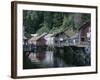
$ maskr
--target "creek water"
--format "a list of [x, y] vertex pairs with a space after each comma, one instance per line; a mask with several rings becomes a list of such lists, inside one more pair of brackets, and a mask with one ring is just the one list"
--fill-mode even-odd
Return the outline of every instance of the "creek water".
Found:
[[85, 66], [90, 65], [90, 54], [86, 54], [84, 50], [84, 48], [72, 47], [49, 47], [45, 46], [47, 47], [43, 46], [41, 47], [40, 45], [39, 47], [35, 47], [30, 51], [24, 51], [23, 54], [23, 69], [29, 69], [44, 68], [53, 68], [62, 67], [66, 67], [81, 66]]

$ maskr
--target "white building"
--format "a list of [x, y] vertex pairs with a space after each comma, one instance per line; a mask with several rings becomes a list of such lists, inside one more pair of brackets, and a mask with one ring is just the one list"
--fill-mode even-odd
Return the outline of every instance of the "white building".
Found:
[[46, 45], [51, 46], [55, 45], [54, 44], [54, 37], [52, 35], [54, 34], [48, 34], [44, 37], [46, 40]]

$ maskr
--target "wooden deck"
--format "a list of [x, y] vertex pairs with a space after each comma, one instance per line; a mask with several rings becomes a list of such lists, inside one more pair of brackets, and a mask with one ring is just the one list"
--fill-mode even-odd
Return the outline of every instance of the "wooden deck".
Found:
[[88, 47], [88, 42], [81, 42], [81, 43], [75, 46], [79, 47]]
[[80, 44], [81, 45], [76, 45], [76, 47], [88, 47], [88, 45], [84, 45]]

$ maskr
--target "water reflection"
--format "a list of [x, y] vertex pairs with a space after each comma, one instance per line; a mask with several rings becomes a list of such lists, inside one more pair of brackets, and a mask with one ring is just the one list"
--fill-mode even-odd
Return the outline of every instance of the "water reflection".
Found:
[[53, 47], [41, 46], [37, 46], [39, 47], [34, 47], [30, 50], [32, 51], [24, 51], [23, 54], [23, 69], [27, 69], [42, 68], [48, 68], [61, 67], [65, 67], [80, 66], [85, 66], [90, 65], [90, 54], [85, 54], [84, 50], [83, 48], [71, 47]]

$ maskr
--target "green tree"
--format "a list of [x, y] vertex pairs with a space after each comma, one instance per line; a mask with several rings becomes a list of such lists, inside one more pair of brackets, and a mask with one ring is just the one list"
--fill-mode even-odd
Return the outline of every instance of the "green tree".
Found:
[[53, 27], [60, 27], [62, 25], [63, 21], [63, 13], [55, 12], [53, 15]]
[[26, 33], [30, 34], [39, 33], [46, 32], [51, 33], [58, 32], [63, 30], [67, 30], [65, 29], [72, 27], [77, 30], [79, 29], [82, 24], [88, 21], [91, 21], [91, 15], [86, 13], [73, 13], [57, 12], [41, 11], [37, 11], [27, 10], [23, 10], [23, 24], [24, 30], [22, 30]]

